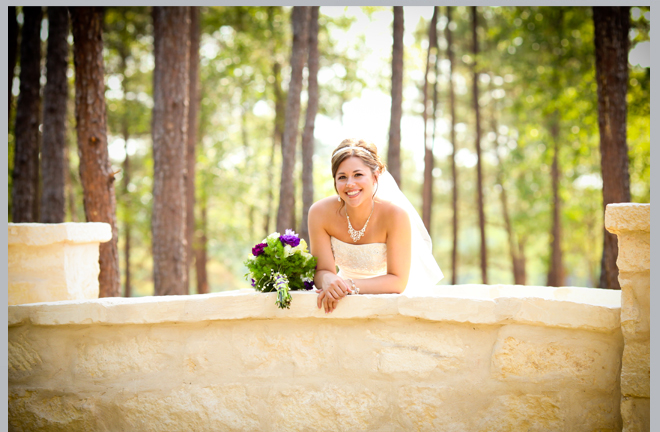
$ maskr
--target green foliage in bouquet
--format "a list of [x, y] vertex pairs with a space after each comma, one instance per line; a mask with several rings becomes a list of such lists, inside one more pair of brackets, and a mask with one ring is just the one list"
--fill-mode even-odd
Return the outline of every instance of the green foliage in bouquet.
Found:
[[252, 253], [244, 263], [250, 272], [245, 275], [257, 291], [264, 292], [278, 292], [276, 303], [279, 308], [289, 308], [291, 301], [290, 290], [312, 290], [317, 259], [308, 252], [306, 242], [298, 237], [293, 230], [287, 229], [283, 236], [276, 232], [271, 234], [260, 243], [252, 247]]

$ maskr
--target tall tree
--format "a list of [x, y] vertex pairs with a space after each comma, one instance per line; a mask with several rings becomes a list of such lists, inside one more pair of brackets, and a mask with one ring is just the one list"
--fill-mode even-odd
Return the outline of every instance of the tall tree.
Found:
[[[598, 120], [600, 135], [601, 169], [603, 182], [603, 209], [610, 203], [630, 202], [631, 196], [628, 163], [628, 148], [626, 136], [627, 103], [626, 99], [628, 84], [628, 62], [630, 19], [630, 6], [622, 7], [593, 7], [594, 31], [596, 58], [596, 76], [598, 92]], [[600, 288], [620, 289], [616, 261], [618, 253], [616, 236], [604, 230], [604, 240], [600, 284]]]
[[[285, 100], [281, 86], [281, 64], [276, 60], [273, 64], [273, 86], [275, 102], [275, 119], [273, 129], [271, 150], [267, 170], [268, 178], [272, 178], [275, 161], [275, 155], [277, 148], [281, 145], [283, 137], [285, 112]], [[266, 236], [270, 233], [270, 226], [271, 212], [273, 200], [273, 181], [267, 186], [267, 211], [264, 217], [264, 230]]]
[[[199, 59], [200, 37], [200, 26], [199, 7], [193, 5], [190, 9], [190, 43], [189, 66], [189, 85], [188, 128], [186, 152], [186, 222], [187, 226], [186, 230], [187, 248], [186, 254], [188, 263], [186, 267], [189, 274], [194, 252], [193, 247], [195, 227], [195, 176], [196, 154], [198, 123], [198, 109], [200, 101], [199, 88]], [[191, 292], [188, 287], [186, 292]]]
[[[526, 277], [524, 247], [523, 240], [516, 241], [516, 237], [511, 220], [505, 182], [505, 169], [504, 162], [500, 156], [499, 138], [500, 137], [497, 118], [497, 114], [501, 108], [495, 98], [491, 102], [491, 129], [495, 135], [493, 142], [493, 152], [497, 160], [496, 175], [496, 180], [500, 187], [500, 199], [502, 215], [508, 239], [509, 252], [512, 263], [512, 271], [514, 283], [518, 285], [526, 285]], [[494, 77], [491, 77], [489, 83], [493, 83]], [[491, 88], [491, 95], [493, 93]]]
[[185, 185], [187, 132], [188, 116], [190, 13], [189, 7], [154, 7], [153, 12], [155, 65], [153, 90], [154, 96], [152, 131], [154, 170], [153, 204], [152, 213], [152, 251], [154, 263], [153, 271], [155, 295], [180, 295], [187, 294], [186, 222], [186, 204]]
[[457, 269], [458, 265], [457, 261], [458, 241], [458, 183], [456, 161], [456, 132], [455, 128], [456, 122], [456, 106], [454, 84], [453, 80], [454, 62], [454, 53], [452, 45], [452, 32], [450, 24], [452, 23], [451, 11], [451, 7], [447, 5], [447, 23], [445, 27], [445, 32], [447, 44], [447, 54], [449, 69], [449, 77], [448, 81], [449, 93], [450, 117], [450, 141], [452, 145], [451, 163], [452, 179], [452, 258], [451, 262], [452, 270], [452, 285], [456, 285], [458, 280]]
[[[547, 285], [556, 287], [564, 285], [564, 275], [562, 247], [561, 200], [559, 191], [560, 183], [560, 167], [559, 163], [560, 143], [560, 127], [561, 113], [556, 106], [552, 113], [547, 117], [549, 125], [548, 127], [554, 148], [551, 172], [553, 197], [552, 214], [551, 243], [551, 250], [550, 263], [547, 281]], [[563, 12], [562, 8], [556, 8], [557, 16], [554, 24], [555, 32], [554, 45], [557, 53], [554, 57], [554, 61], [552, 85], [552, 91], [555, 101], [559, 99], [561, 92], [559, 75], [559, 71], [563, 66], [562, 57], [561, 42], [564, 38], [562, 33], [563, 19]]]
[[481, 237], [481, 245], [480, 250], [482, 283], [488, 284], [487, 271], [487, 256], [485, 226], [485, 219], [483, 189], [482, 167], [481, 146], [481, 132], [479, 102], [479, 91], [478, 87], [479, 73], [477, 66], [477, 58], [479, 54], [478, 35], [477, 36], [478, 23], [477, 6], [471, 7], [472, 17], [472, 28], [473, 44], [472, 48], [473, 57], [472, 61], [473, 83], [473, 107], [475, 115], [475, 144], [477, 156], [477, 203], [479, 218], [479, 225]]
[[[131, 167], [129, 149], [129, 143], [130, 135], [129, 126], [131, 113], [128, 108], [127, 94], [129, 90], [129, 84], [130, 78], [126, 72], [130, 48], [128, 40], [129, 36], [126, 32], [127, 23], [126, 9], [121, 7], [121, 12], [123, 24], [119, 43], [118, 50], [120, 58], [120, 72], [122, 76], [121, 80], [124, 110], [121, 120], [121, 134], [124, 140], [125, 152], [125, 157], [123, 163], [122, 183], [123, 197], [126, 205], [129, 203], [130, 192], [129, 187], [131, 179]], [[131, 297], [132, 293], [131, 267], [132, 225], [131, 219], [124, 222], [124, 297]], [[127, 215], [131, 212], [127, 211]]]
[[393, 42], [392, 57], [391, 114], [389, 134], [388, 154], [387, 158], [388, 170], [400, 187], [401, 185], [401, 159], [400, 154], [401, 132], [403, 77], [403, 49], [404, 19], [402, 6], [393, 6]]
[[282, 168], [280, 188], [280, 199], [277, 220], [277, 231], [282, 232], [288, 228], [293, 228], [294, 212], [295, 204], [293, 174], [295, 163], [295, 152], [300, 112], [300, 96], [302, 88], [302, 73], [305, 61], [307, 42], [309, 7], [305, 6], [294, 6], [291, 16], [293, 34], [293, 40], [291, 58], [291, 75], [288, 92], [286, 114], [282, 145]]
[[64, 223], [65, 209], [65, 192], [64, 187], [66, 170], [64, 163], [64, 153], [66, 145], [66, 123], [68, 92], [67, 74], [69, 45], [67, 39], [69, 32], [69, 21], [67, 7], [59, 7], [49, 6], [47, 10], [49, 24], [48, 28], [47, 67], [47, 80], [44, 91], [43, 128], [41, 165], [43, 185], [41, 199], [41, 223]]
[[553, 142], [553, 159], [551, 168], [552, 188], [553, 193], [552, 204], [551, 252], [547, 282], [547, 286], [559, 287], [564, 285], [564, 276], [561, 241], [561, 199], [559, 193], [560, 178], [559, 155], [560, 146], [559, 131], [559, 112], [555, 110], [550, 127], [550, 132]]
[[108, 83], [119, 81], [121, 92], [109, 84], [113, 91], [106, 95], [108, 107], [108, 135], [120, 137], [124, 140], [125, 157], [122, 163], [120, 192], [117, 197], [117, 216], [123, 243], [122, 271], [124, 279], [123, 296], [130, 297], [134, 288], [135, 275], [150, 275], [151, 268], [140, 262], [140, 268], [133, 268], [132, 262], [135, 255], [140, 253], [150, 236], [149, 219], [151, 213], [143, 210], [152, 203], [143, 204], [140, 195], [150, 193], [151, 183], [143, 184], [139, 180], [148, 170], [141, 158], [139, 146], [135, 146], [141, 138], [151, 134], [151, 106], [146, 105], [147, 100], [135, 96], [142, 94], [151, 94], [151, 70], [144, 70], [139, 64], [145, 53], [152, 51], [151, 30], [146, 28], [151, 25], [151, 16], [150, 9], [143, 7], [108, 8], [104, 16], [104, 47], [107, 54], [106, 75]]
[[26, 222], [35, 222], [39, 220], [38, 214], [39, 200], [38, 196], [39, 184], [39, 134], [40, 112], [40, 75], [41, 45], [40, 34], [42, 14], [42, 7], [23, 7], [24, 20], [21, 33], [20, 62], [20, 91], [17, 104], [15, 123], [15, 141], [14, 164], [12, 184], [12, 219], [13, 223]]
[[9, 56], [9, 71], [8, 76], [9, 80], [8, 95], [9, 106], [8, 113], [8, 118], [11, 119], [12, 97], [12, 91], [15, 68], [17, 59], [18, 41], [18, 26], [16, 14], [16, 6], [9, 6], [8, 14], [9, 26], [8, 32]]
[[314, 138], [314, 131], [315, 119], [317, 114], [319, 99], [317, 78], [319, 67], [318, 37], [319, 25], [318, 19], [319, 15], [319, 6], [312, 6], [309, 19], [308, 58], [308, 85], [307, 89], [308, 95], [308, 100], [305, 123], [302, 142], [302, 158], [303, 162], [302, 173], [303, 203], [303, 212], [301, 226], [301, 237], [309, 243], [308, 218], [309, 209], [314, 201], [313, 170]]
[[[280, 47], [279, 38], [275, 36], [275, 16], [281, 7], [269, 6], [267, 9], [268, 27], [271, 37], [272, 52], [274, 53], [272, 66], [273, 86], [273, 95], [275, 107], [275, 116], [272, 137], [272, 143], [267, 173], [268, 179], [273, 178], [273, 171], [275, 163], [275, 154], [282, 141], [283, 137], [286, 102], [284, 93], [281, 86], [281, 65], [277, 57]], [[274, 195], [273, 190], [274, 186], [274, 182], [269, 182], [267, 186], [267, 205], [264, 217], [264, 225], [263, 230], [267, 236], [270, 232], [271, 209], [273, 205]]]
[[80, 157], [79, 168], [83, 191], [85, 214], [88, 222], [105, 222], [111, 224], [112, 240], [100, 245], [100, 272], [99, 277], [100, 297], [120, 296], [120, 281], [117, 242], [118, 238], [116, 218], [116, 208], [114, 184], [114, 174], [111, 169], [107, 144], [106, 115], [102, 34], [103, 18], [103, 9], [99, 7], [71, 7], [70, 10], [74, 42], [75, 88], [75, 112], [79, 153]]
[[434, 165], [433, 154], [433, 148], [428, 138], [428, 80], [431, 58], [431, 53], [434, 49], [437, 58], [437, 51], [436, 47], [437, 41], [437, 22], [439, 9], [436, 5], [429, 27], [428, 38], [429, 42], [426, 60], [426, 64], [423, 91], [423, 113], [422, 111], [424, 126], [424, 177], [422, 195], [422, 219], [427, 231], [431, 232], [431, 216], [433, 193], [433, 169]]

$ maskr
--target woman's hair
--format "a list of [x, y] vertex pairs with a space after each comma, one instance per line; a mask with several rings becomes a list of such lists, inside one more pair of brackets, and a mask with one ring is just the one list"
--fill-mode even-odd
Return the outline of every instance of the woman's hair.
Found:
[[[331, 168], [335, 190], [338, 192], [336, 186], [336, 174], [341, 163], [345, 160], [351, 157], [357, 157], [361, 159], [366, 166], [370, 168], [371, 172], [375, 175], [383, 172], [385, 168], [385, 164], [381, 160], [377, 152], [377, 148], [374, 144], [361, 139], [351, 138], [344, 140], [337, 146], [333, 152], [331, 160]], [[340, 209], [344, 206], [343, 199]], [[358, 148], [350, 148], [348, 147], [360, 147]]]
[[[373, 174], [380, 173], [385, 169], [385, 165], [381, 160], [377, 153], [377, 149], [374, 144], [361, 139], [350, 138], [342, 141], [334, 150], [331, 161], [332, 176], [334, 178], [341, 163], [348, 158], [354, 156], [360, 158], [371, 170]], [[356, 148], [344, 149], [348, 147], [359, 147], [365, 150], [355, 149]]]

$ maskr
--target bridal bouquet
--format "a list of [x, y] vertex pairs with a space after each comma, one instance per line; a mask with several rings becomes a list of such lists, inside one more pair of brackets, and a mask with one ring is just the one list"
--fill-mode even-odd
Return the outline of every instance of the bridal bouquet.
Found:
[[312, 290], [317, 259], [308, 252], [305, 240], [300, 238], [293, 230], [287, 229], [284, 236], [277, 232], [272, 233], [261, 242], [252, 248], [252, 253], [244, 263], [250, 272], [244, 276], [251, 281], [252, 287], [261, 292], [277, 292], [276, 305], [282, 309], [290, 307], [291, 299], [289, 290]]

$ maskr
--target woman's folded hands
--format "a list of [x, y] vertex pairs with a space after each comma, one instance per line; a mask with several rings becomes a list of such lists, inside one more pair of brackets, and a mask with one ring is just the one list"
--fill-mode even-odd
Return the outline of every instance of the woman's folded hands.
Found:
[[323, 307], [326, 313], [330, 313], [337, 307], [339, 300], [340, 300], [350, 293], [350, 288], [351, 286], [349, 281], [343, 279], [336, 275], [327, 275], [323, 285], [326, 285], [321, 289], [317, 289], [316, 292], [319, 293], [317, 300], [317, 304], [318, 308]]

